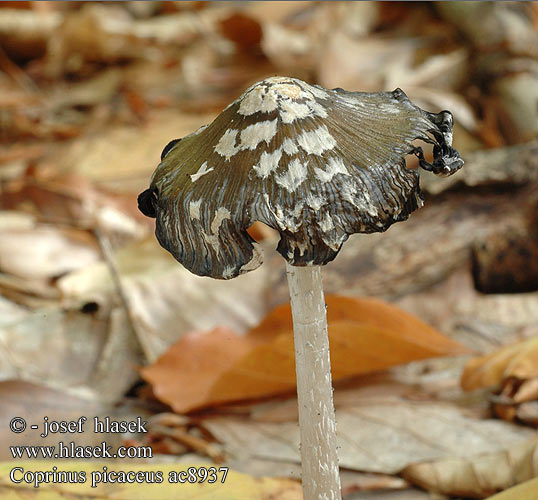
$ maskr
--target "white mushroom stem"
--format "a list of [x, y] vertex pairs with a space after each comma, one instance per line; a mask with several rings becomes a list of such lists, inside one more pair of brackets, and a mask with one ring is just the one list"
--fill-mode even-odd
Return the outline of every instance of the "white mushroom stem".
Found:
[[293, 320], [301, 450], [303, 496], [304, 500], [341, 500], [341, 492], [337, 452], [336, 430], [326, 313], [320, 266], [299, 267], [286, 264]]

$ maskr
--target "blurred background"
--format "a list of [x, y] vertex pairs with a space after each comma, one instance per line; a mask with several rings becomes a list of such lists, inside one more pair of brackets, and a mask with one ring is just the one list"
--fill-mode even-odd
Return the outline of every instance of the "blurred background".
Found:
[[[336, 397], [340, 429], [346, 440], [341, 455], [345, 498], [416, 499], [466, 496], [481, 498], [538, 474], [535, 462], [528, 477], [515, 476], [501, 484], [490, 467], [491, 484], [465, 478], [447, 485], [431, 480], [436, 474], [414, 470], [414, 462], [458, 457], [463, 473], [474, 456], [528, 445], [518, 456], [533, 450], [538, 422], [538, 113], [538, 4], [531, 2], [24, 2], [0, 3], [0, 371], [1, 459], [11, 459], [8, 443], [44, 443], [36, 434], [12, 435], [2, 423], [14, 416], [54, 415], [64, 421], [86, 415], [144, 416], [152, 422], [152, 432], [139, 436], [110, 436], [115, 442], [144, 443], [171, 460], [224, 462], [249, 475], [299, 478], [293, 382], [264, 386], [276, 358], [293, 358], [271, 346], [289, 313], [275, 307], [288, 301], [283, 259], [274, 251], [278, 240], [268, 227], [253, 225], [250, 233], [265, 246], [265, 263], [260, 269], [227, 283], [191, 275], [156, 244], [153, 223], [137, 211], [136, 196], [147, 187], [165, 144], [206, 124], [251, 84], [268, 76], [287, 75], [332, 88], [360, 91], [403, 90], [415, 104], [429, 111], [451, 110], [455, 118], [454, 145], [466, 162], [462, 170], [447, 180], [421, 173], [426, 206], [384, 234], [352, 236], [336, 260], [324, 268], [325, 289], [344, 310], [347, 298], [375, 297], [393, 304], [392, 312], [359, 301], [375, 322], [386, 315], [402, 325], [401, 310], [413, 315], [407, 334], [437, 330], [469, 352], [447, 359], [452, 348], [406, 351], [399, 328], [387, 320], [390, 336], [386, 357], [363, 370], [365, 351], [377, 349], [375, 336], [361, 345], [349, 344]], [[270, 498], [299, 498], [293, 481], [277, 485], [289, 494]], [[85, 433], [80, 444], [97, 439]]]

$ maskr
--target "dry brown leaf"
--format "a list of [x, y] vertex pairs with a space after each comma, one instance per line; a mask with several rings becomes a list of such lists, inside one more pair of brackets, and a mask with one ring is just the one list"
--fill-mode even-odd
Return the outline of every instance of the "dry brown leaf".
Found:
[[538, 336], [534, 336], [527, 339], [507, 346], [488, 355], [472, 359], [467, 364], [461, 377], [461, 385], [464, 390], [471, 390], [483, 387], [494, 387], [496, 392], [491, 398], [493, 402], [493, 410], [503, 420], [524, 422], [529, 425], [538, 426]]
[[434, 6], [444, 18], [450, 21], [474, 43], [479, 49], [486, 50], [501, 46], [514, 54], [522, 54], [536, 56], [538, 51], [538, 34], [533, 26], [530, 9], [526, 2], [515, 4], [500, 2], [487, 2], [483, 3], [471, 2], [436, 2]]
[[538, 335], [517, 343], [502, 348], [488, 355], [475, 358], [470, 360], [466, 366], [461, 379], [461, 385], [464, 390], [473, 390], [478, 388], [495, 386], [500, 384], [509, 377], [513, 377], [523, 380], [538, 377]]
[[315, 2], [309, 1], [287, 1], [282, 3], [268, 2], [250, 2], [244, 6], [242, 12], [252, 17], [262, 23], [267, 22], [283, 24], [288, 20], [298, 16], [306, 10], [311, 8]]
[[77, 390], [101, 401], [118, 401], [136, 378], [135, 366], [142, 362], [138, 347], [125, 311], [119, 307], [114, 307], [107, 311], [87, 312], [76, 310], [65, 310], [57, 306], [37, 309], [15, 317], [12, 321], [0, 324], [0, 380], [19, 379], [47, 384], [53, 387]]
[[[366, 387], [341, 390], [348, 393], [339, 404], [340, 391], [336, 391], [336, 411], [340, 466], [354, 470], [395, 474], [412, 463], [446, 457], [469, 457], [483, 453], [494, 453], [535, 437], [535, 433], [528, 428], [493, 419], [486, 420], [469, 417], [468, 410], [449, 402], [414, 401], [401, 396], [386, 394], [379, 388]], [[296, 401], [292, 400], [274, 405], [294, 406], [294, 414], [290, 413], [287, 421], [247, 419], [243, 416], [223, 416], [203, 419], [200, 423], [210, 431], [224, 446], [226, 453], [244, 462], [251, 458], [292, 462], [300, 462]]]
[[30, 170], [24, 177], [8, 183], [2, 195], [2, 207], [6, 209], [16, 209], [35, 214], [41, 221], [62, 226], [66, 225], [90, 230], [101, 229], [111, 236], [130, 239], [141, 236], [146, 232], [145, 227], [150, 227], [147, 218], [141, 215], [136, 206], [136, 195], [132, 193], [125, 194], [100, 190], [85, 178], [79, 175], [70, 173], [57, 175], [55, 168], [47, 172]]
[[402, 471], [403, 478], [427, 490], [446, 495], [476, 498], [483, 498], [538, 476], [538, 439], [533, 439], [499, 452], [468, 458], [446, 458], [432, 462], [411, 464]]
[[502, 130], [512, 143], [520, 143], [538, 138], [538, 118], [535, 104], [538, 97], [538, 78], [537, 74], [538, 66], [535, 60], [528, 59], [527, 65], [531, 68], [528, 72], [519, 72], [499, 78], [494, 85], [494, 89], [499, 107], [500, 116], [505, 119], [500, 122]]
[[109, 127], [94, 135], [86, 137], [74, 142], [69, 148], [54, 157], [50, 167], [61, 174], [76, 174], [100, 186], [104, 186], [115, 192], [138, 192], [145, 186], [152, 171], [158, 163], [162, 149], [170, 140], [183, 137], [199, 127], [212, 121], [214, 116], [209, 114], [199, 115], [163, 111], [155, 114], [142, 129], [134, 127]]
[[[115, 415], [116, 410], [95, 400], [78, 397], [72, 394], [37, 383], [32, 383], [19, 380], [8, 380], [0, 382], [0, 398], [2, 402], [0, 409], [0, 420], [6, 424], [0, 428], [0, 460], [14, 459], [8, 446], [30, 446], [57, 445], [59, 440], [59, 434], [50, 434], [43, 439], [40, 435], [43, 431], [43, 419], [46, 415], [50, 421], [57, 420], [71, 421], [75, 420], [84, 415], [90, 420], [95, 416], [103, 417], [107, 415]], [[115, 446], [120, 444], [121, 435], [108, 434], [104, 435], [91, 432], [86, 432], [76, 435], [76, 445], [97, 445], [106, 439], [109, 444]], [[8, 423], [15, 416], [26, 419], [28, 426], [24, 433], [16, 434], [10, 431]], [[39, 425], [39, 429], [35, 430], [30, 429], [31, 424]]]
[[82, 268], [99, 260], [100, 253], [95, 241], [90, 234], [84, 231], [56, 227], [45, 225], [38, 225], [30, 228], [11, 228], [7, 231], [0, 231], [0, 270], [5, 273], [9, 273], [16, 276], [32, 279], [46, 279], [58, 277], [74, 270]]
[[[178, 413], [226, 402], [255, 398], [293, 391], [296, 385], [291, 312], [289, 305], [283, 305], [272, 311], [259, 326], [250, 331], [247, 336], [240, 336], [229, 331], [218, 330], [207, 333], [193, 333], [185, 336], [156, 362], [142, 370], [142, 376], [152, 384], [157, 397], [168, 404]], [[395, 307], [375, 299], [328, 296], [327, 301], [333, 378], [337, 380], [382, 369], [415, 360], [438, 356], [468, 353], [466, 348], [444, 336], [415, 317]]]
[[[253, 343], [243, 336], [237, 334], [231, 330], [221, 327], [210, 331], [202, 332], [195, 332], [185, 335], [178, 343], [173, 345], [156, 363], [141, 370], [142, 376], [153, 384], [153, 391], [156, 397], [166, 402], [171, 402], [172, 398], [181, 398], [185, 401], [210, 401], [216, 403], [228, 400], [226, 393], [220, 394], [213, 390], [217, 377], [231, 369], [234, 363], [252, 348]], [[177, 404], [171, 406], [177, 410]], [[194, 373], [198, 374], [192, 379]]]
[[349, 90], [360, 91], [377, 91], [385, 88], [388, 81], [393, 81], [410, 71], [417, 46], [417, 41], [409, 38], [400, 38], [392, 40], [380, 37], [371, 37], [358, 40], [345, 33], [338, 31], [333, 34], [323, 47], [320, 56], [316, 59], [319, 83], [324, 87], [328, 88], [341, 87]]
[[[259, 269], [228, 282], [195, 276], [177, 263], [175, 259], [161, 248], [153, 235], [145, 239], [128, 245], [115, 252], [114, 258], [119, 275], [119, 281], [126, 299], [135, 328], [147, 360], [153, 361], [184, 334], [193, 330], [209, 330], [219, 325], [226, 326], [240, 332], [247, 330], [257, 323], [266, 311], [267, 275], [272, 267], [267, 263]], [[64, 305], [72, 307], [81, 307], [88, 303], [95, 303], [105, 306], [117, 296], [116, 286], [105, 263], [101, 262], [64, 276], [57, 283], [62, 293]]]
[[223, 36], [235, 43], [241, 49], [249, 51], [254, 50], [258, 48], [262, 38], [262, 29], [260, 23], [254, 19], [241, 13], [232, 13], [228, 16], [220, 21], [220, 31], [222, 32]]

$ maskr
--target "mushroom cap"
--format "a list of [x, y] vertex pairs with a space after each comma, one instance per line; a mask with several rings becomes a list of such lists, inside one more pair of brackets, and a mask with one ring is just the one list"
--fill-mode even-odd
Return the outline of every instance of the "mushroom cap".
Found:
[[[407, 168], [404, 157], [411, 153], [418, 155], [420, 167], [448, 176], [461, 167], [463, 162], [456, 151], [451, 148], [453, 118], [447, 110], [437, 114], [427, 113], [411, 103], [403, 91], [370, 93], [329, 90], [293, 78], [273, 77], [254, 84], [232, 103], [209, 125], [166, 146], [149, 188], [139, 196], [139, 207], [146, 215], [156, 217], [156, 235], [161, 245], [189, 270], [197, 275], [228, 279], [257, 268], [262, 262], [261, 250], [245, 230], [258, 220], [277, 230], [281, 236], [277, 251], [292, 265], [322, 265], [332, 260], [350, 234], [384, 231], [395, 222], [407, 219], [410, 213], [422, 204], [417, 169]], [[430, 164], [424, 160], [421, 148], [411, 144], [416, 138], [434, 144], [434, 162]]]

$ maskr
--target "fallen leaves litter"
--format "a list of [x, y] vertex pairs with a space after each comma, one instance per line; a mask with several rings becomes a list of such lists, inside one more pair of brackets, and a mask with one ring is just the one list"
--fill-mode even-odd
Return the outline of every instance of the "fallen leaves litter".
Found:
[[[7, 424], [14, 416], [23, 418], [28, 422], [38, 423], [43, 421], [44, 416], [48, 416], [49, 421], [58, 420], [76, 420], [82, 415], [103, 417], [107, 415], [115, 415], [115, 409], [94, 399], [78, 397], [74, 394], [47, 386], [41, 383], [32, 383], [20, 380], [8, 380], [0, 382], [0, 420], [6, 424], [0, 427], [0, 461], [13, 459], [9, 446], [41, 446], [58, 445], [58, 435], [49, 434], [44, 438], [40, 437], [43, 430], [41, 424], [38, 430], [27, 429], [24, 433], [14, 434]], [[108, 444], [115, 447], [119, 445], [121, 437], [117, 434], [99, 434], [91, 432], [77, 434], [76, 443], [81, 446], [96, 446], [106, 439]]]
[[17, 379], [41, 383], [59, 389], [79, 390], [87, 396], [91, 396], [100, 401], [114, 402], [121, 398], [128, 388], [136, 380], [136, 373], [133, 367], [143, 362], [131, 326], [123, 308], [116, 306], [107, 311], [85, 312], [83, 310], [65, 309], [58, 307], [45, 307], [21, 314], [16, 310], [12, 321], [0, 322], [0, 380]]
[[[240, 332], [247, 330], [259, 321], [266, 309], [266, 277], [272, 267], [267, 264], [230, 282], [214, 280], [194, 275], [178, 264], [170, 254], [160, 247], [155, 238], [151, 236], [123, 247], [114, 253], [118, 276], [140, 344], [147, 359], [153, 361], [186, 333], [193, 330], [208, 330], [220, 325], [228, 327]], [[94, 303], [104, 307], [116, 297], [116, 286], [105, 263], [99, 262], [61, 278], [57, 285], [63, 295], [63, 303], [72, 307], [81, 307], [85, 304]]]
[[9, 231], [0, 231], [0, 259], [2, 272], [29, 279], [42, 279], [58, 277], [71, 271], [82, 268], [95, 262], [99, 259], [100, 255], [97, 245], [88, 232], [71, 229], [63, 229], [58, 227], [45, 225], [36, 225], [35, 227], [19, 229], [10, 228]]
[[536, 500], [536, 492], [538, 489], [538, 477], [511, 488], [503, 492], [497, 494], [489, 498], [488, 500]]
[[463, 389], [468, 391], [479, 388], [488, 387], [495, 389], [495, 396], [492, 396], [494, 411], [499, 417], [509, 421], [519, 421], [538, 427], [538, 336], [533, 336], [528, 339], [506, 346], [488, 355], [472, 359], [467, 363], [461, 377], [461, 385]]
[[[154, 500], [205, 500], [209, 498], [213, 500], [302, 500], [300, 483], [288, 479], [256, 478], [230, 470], [222, 483], [223, 473], [216, 468], [217, 481], [213, 483], [204, 482], [198, 483], [179, 483], [169, 482], [170, 473], [186, 471], [191, 467], [208, 469], [215, 466], [208, 464], [158, 464], [146, 465], [134, 464], [130, 466], [120, 462], [62, 462], [55, 465], [58, 471], [85, 473], [86, 481], [79, 484], [72, 484], [61, 482], [42, 483], [37, 489], [23, 482], [16, 484], [9, 479], [11, 470], [15, 467], [23, 468], [25, 473], [34, 473], [38, 471], [52, 471], [54, 463], [49, 461], [25, 461], [0, 463], [0, 497], [9, 500], [33, 499], [38, 500], [57, 500], [68, 498], [131, 500], [146, 500], [150, 498]], [[140, 483], [127, 484], [120, 482], [102, 482], [91, 488], [92, 473], [103, 473], [104, 470], [108, 473], [133, 471], [148, 479]], [[160, 484], [151, 483], [151, 477], [155, 478], [157, 472], [162, 472], [163, 479]], [[20, 479], [23, 473], [18, 471], [14, 474]]]
[[[282, 305], [273, 310], [260, 324], [244, 337], [229, 330], [219, 329], [208, 332], [195, 332], [186, 335], [153, 364], [141, 370], [142, 377], [152, 384], [155, 396], [180, 413], [227, 402], [263, 397], [293, 391], [296, 387], [291, 309], [289, 305]], [[384, 369], [388, 367], [430, 357], [462, 354], [468, 352], [466, 348], [444, 336], [415, 317], [395, 307], [376, 299], [327, 296], [327, 302], [333, 378], [337, 380]]]
[[[387, 233], [350, 237], [337, 261], [325, 269], [326, 290], [354, 295], [373, 295], [397, 301], [439, 330], [482, 353], [538, 332], [537, 294], [485, 295], [475, 292], [472, 281], [432, 289], [458, 268], [469, 276], [471, 248], [511, 236], [502, 227], [522, 212], [536, 186], [536, 142], [504, 148], [536, 137], [537, 4], [496, 2], [381, 3], [369, 2], [139, 2], [113, 3], [5, 2], [0, 10], [1, 134], [7, 147], [0, 151], [1, 209], [9, 211], [0, 219], [0, 376], [41, 382], [0, 382], [1, 409], [5, 415], [45, 411], [59, 419], [75, 418], [84, 404], [42, 384], [72, 391], [101, 405], [120, 401], [137, 376], [136, 367], [154, 360], [189, 331], [203, 331], [187, 337], [183, 356], [168, 361], [188, 367], [188, 376], [177, 377], [181, 390], [190, 391], [190, 408], [294, 390], [291, 322], [280, 317], [241, 337], [273, 306], [286, 300], [288, 292], [280, 256], [268, 259], [260, 270], [226, 284], [191, 276], [149, 238], [154, 222], [136, 212], [136, 194], [145, 188], [165, 143], [194, 131], [256, 80], [279, 74], [336, 87], [367, 91], [402, 89], [417, 103], [430, 110], [450, 109], [455, 116], [454, 140], [467, 166], [450, 180], [420, 180], [431, 196], [425, 208]], [[529, 428], [498, 421], [470, 419], [470, 414], [482, 417], [490, 407], [481, 392], [462, 396], [456, 381], [464, 359], [438, 358], [390, 370], [406, 381], [389, 394], [367, 376], [343, 383], [364, 389], [347, 394], [339, 381], [335, 401], [341, 420], [344, 464], [354, 467], [352, 483], [359, 489], [398, 488], [407, 485], [400, 477], [364, 477], [356, 470], [398, 470], [414, 460], [448, 459], [439, 465], [443, 479], [450, 461], [464, 453], [459, 472], [489, 458], [472, 453], [500, 453], [533, 433]], [[234, 450], [238, 462], [257, 463], [257, 470], [234, 467], [251, 475], [300, 475], [295, 398], [290, 398], [287, 416], [276, 398], [264, 403], [266, 421], [248, 405], [225, 409], [241, 413], [228, 427], [212, 423], [218, 444], [203, 427], [208, 416], [179, 417], [175, 425], [156, 424], [161, 452], [180, 454], [192, 450], [218, 461], [223, 451]], [[399, 320], [390, 326], [359, 322], [346, 310], [331, 328], [334, 368], [338, 378], [425, 356], [432, 346], [420, 334], [394, 339], [388, 334], [401, 331]], [[476, 377], [492, 377], [502, 392], [488, 396], [503, 419], [538, 425], [538, 377], [532, 374], [536, 359], [520, 351], [504, 366], [500, 357]], [[1, 483], [0, 498], [142, 497], [159, 499], [155, 489], [132, 492], [113, 485], [109, 492], [22, 489]], [[525, 254], [534, 242], [520, 238], [522, 245], [495, 245], [493, 256], [517, 257], [518, 271], [534, 290]], [[110, 243], [119, 277], [112, 281], [93, 236]], [[506, 500], [536, 500], [536, 479], [500, 496]], [[258, 498], [300, 498], [297, 485], [277, 484]], [[256, 498], [260, 483], [249, 477], [242, 490], [225, 488], [228, 498]], [[499, 292], [497, 259], [482, 264]], [[517, 357], [527, 358], [528, 366], [508, 374]], [[161, 370], [161, 385], [175, 379], [176, 370]], [[258, 224], [249, 229], [256, 240], [263, 240], [265, 228]], [[400, 492], [403, 498], [427, 498], [426, 492]], [[222, 498], [225, 493], [206, 488], [204, 498]], [[4, 442], [21, 442], [5, 428]], [[386, 499], [396, 492], [377, 492], [373, 496]], [[485, 146], [499, 149], [467, 154]], [[500, 470], [492, 485], [510, 472]], [[232, 329], [209, 333], [216, 325]], [[185, 463], [203, 462], [205, 458], [188, 458]], [[182, 487], [172, 497], [191, 491]]]
[[467, 363], [461, 378], [461, 385], [464, 390], [473, 390], [478, 388], [495, 386], [500, 384], [511, 376], [521, 380], [530, 379], [538, 377], [538, 335], [520, 342], [506, 346], [490, 354], [472, 359]]
[[[344, 402], [339, 403], [340, 395], [337, 389], [335, 398], [340, 466], [357, 471], [396, 474], [409, 465], [417, 462], [452, 457], [472, 457], [484, 453], [495, 453], [535, 437], [535, 433], [530, 429], [494, 419], [471, 418], [465, 409], [453, 403], [438, 401], [412, 401], [403, 396], [385, 395], [381, 388], [367, 386], [362, 390], [350, 389]], [[296, 403], [293, 399], [294, 414], [283, 421], [259, 420], [232, 415], [205, 418], [200, 422], [224, 447], [224, 451], [230, 456], [242, 461], [260, 459], [300, 463], [299, 446], [299, 431], [296, 414]]]
[[[427, 490], [446, 495], [459, 496], [475, 498], [483, 498], [538, 476], [538, 439], [533, 439], [502, 451], [468, 458], [446, 458], [432, 462], [411, 464], [402, 471], [403, 478]], [[519, 499], [523, 497], [512, 497]]]

